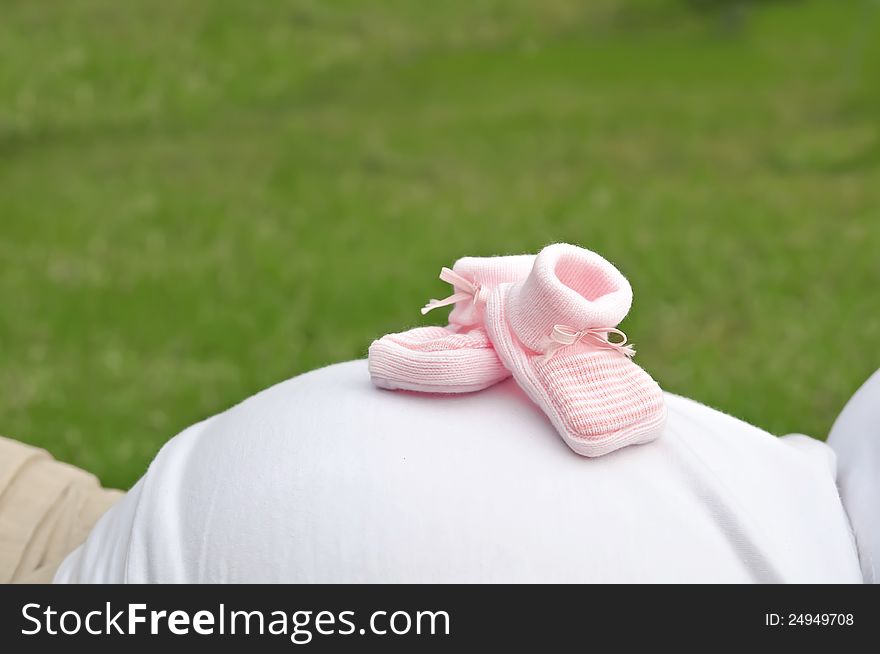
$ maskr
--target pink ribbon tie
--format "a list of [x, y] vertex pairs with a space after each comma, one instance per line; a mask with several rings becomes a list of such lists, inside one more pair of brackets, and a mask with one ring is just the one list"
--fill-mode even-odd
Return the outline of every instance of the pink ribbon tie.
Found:
[[[550, 342], [544, 354], [544, 360], [548, 360], [560, 349], [574, 344], [584, 339], [588, 339], [592, 343], [601, 348], [615, 350], [631, 359], [636, 353], [632, 344], [627, 343], [627, 337], [625, 333], [615, 328], [604, 327], [598, 328], [590, 328], [578, 331], [571, 327], [557, 324], [553, 326], [550, 337]], [[611, 334], [618, 336], [621, 340], [616, 342], [609, 339]]]
[[437, 308], [454, 304], [461, 301], [469, 300], [475, 303], [481, 291], [481, 287], [479, 283], [473, 282], [463, 277], [448, 267], [443, 267], [439, 276], [441, 280], [450, 284], [455, 288], [462, 289], [442, 300], [431, 299], [421, 310], [422, 315], [426, 314], [430, 311]]

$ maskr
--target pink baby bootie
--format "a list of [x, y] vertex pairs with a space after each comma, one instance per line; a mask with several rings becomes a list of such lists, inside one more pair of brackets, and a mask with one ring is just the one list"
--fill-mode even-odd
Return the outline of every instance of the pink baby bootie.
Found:
[[369, 349], [368, 366], [373, 383], [383, 389], [443, 393], [465, 393], [481, 390], [509, 377], [510, 373], [497, 356], [483, 326], [485, 302], [489, 294], [498, 284], [520, 281], [528, 276], [535, 258], [532, 254], [496, 257], [467, 257], [457, 260], [452, 269], [444, 268], [439, 278], [453, 285], [454, 294], [443, 300], [431, 300], [422, 310], [423, 314], [435, 308], [452, 305], [448, 327], [431, 326], [412, 329], [405, 332], [389, 334], [373, 342]]
[[625, 277], [611, 264], [596, 253], [568, 244], [554, 244], [540, 252], [528, 277], [516, 283], [501, 283], [488, 295], [485, 320], [486, 329], [499, 357], [531, 399], [542, 408], [569, 447], [582, 456], [600, 456], [625, 446], [652, 441], [660, 435], [665, 421], [666, 411], [661, 389], [648, 374], [630, 359], [636, 353], [617, 326], [628, 313], [632, 300], [632, 289]]

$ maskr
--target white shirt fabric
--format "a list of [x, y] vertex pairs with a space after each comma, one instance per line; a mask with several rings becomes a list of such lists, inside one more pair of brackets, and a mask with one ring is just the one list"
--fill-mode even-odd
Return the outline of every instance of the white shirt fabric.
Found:
[[271, 387], [223, 413], [191, 427], [167, 443], [137, 485], [102, 518], [86, 542], [63, 562], [55, 582], [859, 582], [863, 579], [851, 531], [836, 488], [834, 454], [826, 444], [803, 437], [778, 439], [751, 425], [682, 397], [667, 395], [669, 415], [665, 432], [655, 443], [627, 448], [593, 460], [576, 455], [566, 447], [546, 418], [510, 380], [483, 392], [460, 396], [440, 396], [378, 390], [371, 385], [364, 360], [316, 370]]
[[855, 534], [861, 561], [864, 580], [869, 583], [880, 583], [880, 371], [877, 371], [853, 396], [836, 421], [827, 441], [837, 454], [838, 462], [838, 486]]

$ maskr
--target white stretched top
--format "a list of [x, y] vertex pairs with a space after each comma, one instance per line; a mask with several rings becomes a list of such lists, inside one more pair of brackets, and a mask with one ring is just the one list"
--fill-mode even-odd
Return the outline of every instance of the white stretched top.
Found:
[[371, 387], [365, 361], [354, 361], [314, 371], [274, 386], [219, 415], [187, 429], [167, 443], [142, 479], [99, 523], [85, 544], [67, 558], [56, 576], [58, 582], [860, 582], [862, 578], [854, 541], [834, 483], [834, 454], [825, 444], [802, 437], [777, 439], [758, 428], [684, 398], [668, 395], [668, 427], [657, 442], [625, 449], [594, 460], [571, 453], [545, 418], [510, 380], [480, 393], [450, 397], [383, 391]]
[[838, 455], [838, 486], [856, 536], [865, 582], [880, 583], [880, 371], [877, 371], [859, 390], [851, 399], [833, 426], [828, 442]]

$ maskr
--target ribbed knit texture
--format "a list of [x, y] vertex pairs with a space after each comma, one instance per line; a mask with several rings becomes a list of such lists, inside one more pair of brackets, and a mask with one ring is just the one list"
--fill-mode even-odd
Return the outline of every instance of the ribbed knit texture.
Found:
[[[448, 317], [450, 325], [467, 327], [484, 324], [484, 309], [488, 293], [499, 284], [521, 281], [529, 275], [535, 260], [535, 255], [511, 255], [494, 257], [465, 257], [458, 259], [452, 268], [455, 272], [480, 284], [483, 290], [476, 302], [459, 302], [455, 304]], [[461, 290], [455, 286], [455, 291]]]
[[543, 352], [546, 341], [554, 325], [559, 324], [570, 326], [578, 330], [593, 327], [616, 327], [628, 314], [632, 301], [632, 289], [625, 277], [612, 265], [596, 253], [569, 244], [555, 244], [544, 248], [536, 259], [531, 274], [511, 291], [509, 298], [510, 308], [508, 313], [511, 326], [519, 340], [533, 351]]
[[648, 442], [660, 435], [665, 419], [665, 407], [661, 389], [648, 374], [619, 351], [603, 349], [587, 340], [559, 349], [548, 360], [545, 355], [553, 325], [564, 325], [578, 331], [590, 328], [616, 327], [626, 315], [632, 302], [632, 291], [628, 282], [615, 267], [597, 254], [572, 245], [558, 244], [546, 247], [537, 257], [532, 272], [526, 280], [512, 284], [500, 284], [487, 300], [486, 319], [487, 331], [499, 357], [525, 391], [546, 413], [565, 441], [575, 452], [588, 456], [598, 456], [631, 444]]
[[[388, 335], [374, 342], [370, 347], [368, 361], [371, 378], [376, 386], [386, 389], [441, 393], [463, 393], [481, 390], [511, 375], [498, 358], [483, 328], [475, 328], [465, 333], [456, 333], [441, 327], [425, 327], [418, 330]], [[426, 340], [418, 340], [428, 335], [427, 329], [434, 335]]]
[[508, 378], [511, 374], [499, 359], [483, 327], [485, 301], [492, 289], [500, 283], [519, 281], [527, 276], [535, 259], [533, 255], [510, 256], [482, 258], [466, 257], [458, 260], [452, 268], [455, 272], [478, 285], [480, 289], [475, 299], [457, 302], [451, 311], [449, 327], [422, 327], [387, 335], [373, 342], [369, 349], [368, 364], [373, 383], [379, 388], [439, 393], [464, 393], [480, 390]]

